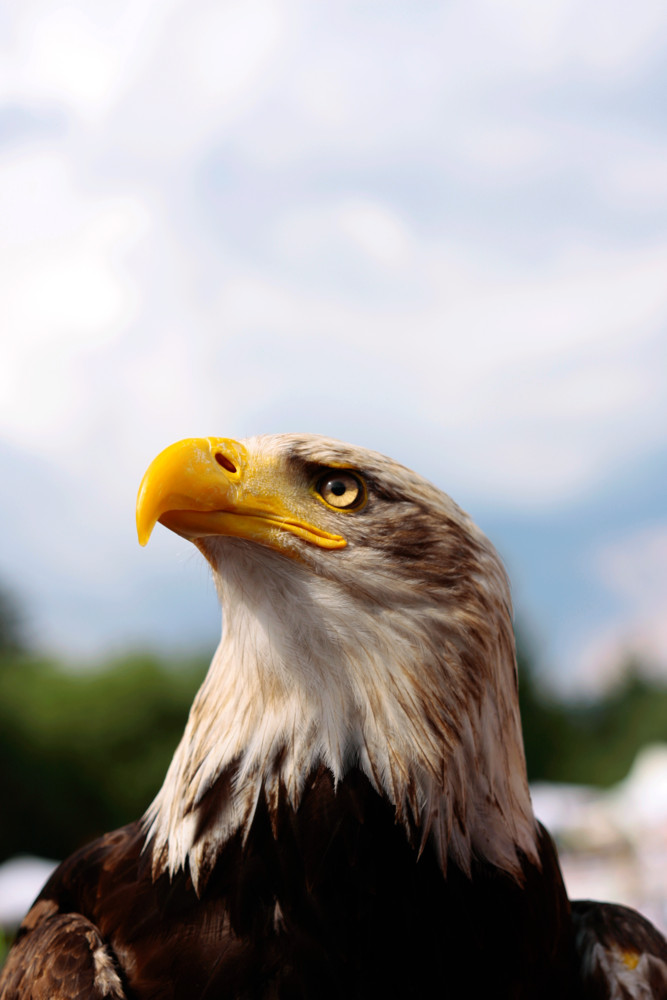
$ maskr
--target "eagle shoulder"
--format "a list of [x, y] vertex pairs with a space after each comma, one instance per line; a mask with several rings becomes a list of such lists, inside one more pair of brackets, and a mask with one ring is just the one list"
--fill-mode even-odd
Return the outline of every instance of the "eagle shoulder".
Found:
[[591, 1000], [667, 1000], [667, 942], [657, 929], [636, 911], [621, 905], [584, 900], [571, 903], [575, 942], [585, 997]]
[[53, 900], [41, 899], [34, 904], [23, 922], [17, 942], [11, 950], [0, 980], [0, 997], [4, 1000], [22, 1000], [25, 996], [35, 1000], [126, 1000], [126, 994], [121, 981], [116, 960], [93, 923], [79, 913], [59, 913], [57, 904]]
[[21, 925], [0, 977], [0, 1000], [126, 1000], [125, 979], [121, 962], [98, 920], [97, 905], [100, 895], [100, 877], [105, 868], [113, 870], [140, 832], [136, 823], [102, 837], [74, 853], [58, 867], [48, 880]]

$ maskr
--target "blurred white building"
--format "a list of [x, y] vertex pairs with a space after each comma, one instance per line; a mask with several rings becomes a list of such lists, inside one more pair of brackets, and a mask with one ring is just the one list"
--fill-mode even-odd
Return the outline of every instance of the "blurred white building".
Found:
[[536, 814], [553, 835], [558, 845], [566, 885], [571, 898], [590, 898], [623, 903], [639, 910], [663, 930], [667, 932], [667, 744], [647, 746], [637, 757], [631, 771], [626, 779], [607, 792], [582, 786], [538, 784], [531, 789]]
[[0, 928], [11, 931], [19, 925], [29, 907], [56, 866], [57, 862], [29, 856], [17, 856], [0, 865]]

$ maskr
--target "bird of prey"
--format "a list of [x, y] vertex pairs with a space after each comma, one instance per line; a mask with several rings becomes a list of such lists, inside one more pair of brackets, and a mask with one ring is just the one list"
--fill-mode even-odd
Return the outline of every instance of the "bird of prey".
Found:
[[376, 453], [313, 435], [294, 434], [247, 439], [204, 438], [181, 441], [163, 451], [148, 468], [139, 492], [136, 523], [144, 545], [157, 521], [193, 542], [210, 564], [223, 609], [223, 635], [161, 789], [143, 818], [80, 849], [56, 870], [23, 922], [0, 982], [1, 1000], [205, 1000], [425, 998], [542, 1000], [667, 997], [667, 945], [657, 930], [635, 912], [617, 905], [568, 901], [552, 840], [533, 815], [524, 762], [509, 587], [493, 546], [452, 500], [414, 472]]

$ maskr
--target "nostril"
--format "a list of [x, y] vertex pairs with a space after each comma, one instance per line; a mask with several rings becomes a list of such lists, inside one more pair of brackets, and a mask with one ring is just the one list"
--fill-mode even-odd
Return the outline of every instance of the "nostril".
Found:
[[236, 473], [237, 470], [235, 465], [233, 463], [228, 457], [218, 452], [215, 455], [216, 462], [226, 470], [231, 473]]

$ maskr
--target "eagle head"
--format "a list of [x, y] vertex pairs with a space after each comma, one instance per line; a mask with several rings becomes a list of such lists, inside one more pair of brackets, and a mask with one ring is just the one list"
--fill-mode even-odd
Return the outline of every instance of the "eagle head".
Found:
[[[288, 434], [236, 440], [215, 437], [181, 441], [164, 450], [148, 468], [138, 493], [137, 524], [140, 542], [145, 545], [156, 522], [193, 541], [211, 565], [223, 612], [222, 637], [163, 785], [146, 816], [155, 872], [189, 866], [195, 882], [232, 835], [249, 832], [260, 798], [273, 810], [284, 799], [297, 811], [306, 782], [323, 766], [338, 784], [354, 768], [365, 774], [377, 794], [390, 801], [417, 851], [435, 850], [444, 871], [450, 858], [466, 871], [476, 857], [520, 878], [521, 856], [537, 859], [536, 829], [528, 790], [519, 715], [510, 595], [506, 575], [494, 548], [464, 512], [444, 493], [409, 469], [377, 453], [314, 435]], [[212, 790], [223, 782], [229, 793], [219, 797], [216, 816], [202, 824], [198, 815]]]

